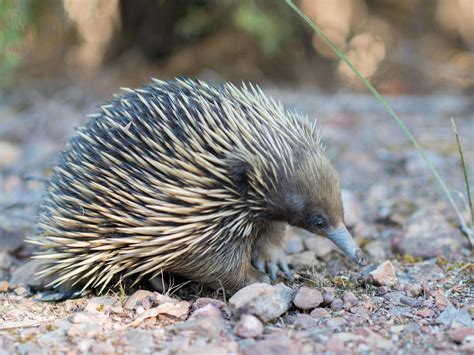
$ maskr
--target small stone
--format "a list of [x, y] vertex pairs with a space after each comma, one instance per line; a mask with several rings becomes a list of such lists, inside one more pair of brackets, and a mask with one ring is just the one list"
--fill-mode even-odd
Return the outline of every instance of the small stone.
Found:
[[335, 298], [335, 289], [331, 287], [323, 287], [322, 290], [323, 300], [323, 304], [325, 305], [329, 305]]
[[109, 313], [111, 309], [114, 305], [116, 302], [113, 298], [109, 297], [95, 297], [91, 299], [90, 300], [84, 310], [85, 312], [94, 313]]
[[348, 322], [342, 317], [336, 317], [329, 319], [326, 323], [328, 327], [334, 328], [339, 327], [346, 324]]
[[131, 310], [135, 309], [136, 306], [140, 305], [144, 298], [149, 298], [153, 297], [153, 292], [152, 292], [145, 290], [138, 290], [128, 297], [123, 307], [124, 309]]
[[398, 281], [395, 272], [393, 264], [388, 260], [381, 264], [373, 271], [369, 273], [370, 280], [374, 285], [381, 286], [385, 286], [392, 287], [396, 285]]
[[318, 321], [313, 317], [307, 314], [298, 314], [296, 317], [295, 323], [295, 327], [301, 329], [310, 329], [318, 326]]
[[229, 305], [234, 314], [237, 316], [244, 314], [252, 314], [257, 316], [265, 322], [276, 318], [283, 314], [290, 308], [294, 293], [292, 289], [282, 283], [273, 286], [265, 283], [256, 283], [243, 288], [233, 295], [229, 300]]
[[408, 283], [408, 284], [405, 285], [405, 292], [411, 297], [417, 297], [421, 295], [423, 291], [423, 287], [420, 285]]
[[353, 305], [357, 303], [358, 301], [357, 297], [355, 296], [353, 292], [348, 291], [344, 291], [342, 295], [342, 299], [344, 303], [348, 303], [351, 305]]
[[175, 331], [190, 331], [198, 336], [211, 340], [214, 339], [219, 339], [226, 335], [228, 327], [226, 322], [223, 317], [220, 310], [211, 304], [198, 309], [184, 322], [176, 323], [174, 326]]
[[330, 314], [326, 309], [322, 308], [316, 308], [311, 311], [310, 315], [315, 318], [323, 318], [330, 317]]
[[404, 295], [402, 292], [398, 291], [391, 291], [393, 292], [388, 292], [388, 293], [384, 295], [384, 299], [395, 305], [400, 305], [401, 301], [401, 298], [405, 296]]
[[391, 289], [386, 286], [381, 286], [377, 288], [377, 294], [381, 296], [385, 295], [386, 294], [390, 291], [390, 290]]
[[416, 315], [421, 317], [423, 318], [427, 318], [431, 316], [431, 310], [428, 308], [423, 308], [419, 310], [417, 310]]
[[304, 286], [298, 290], [293, 302], [295, 306], [303, 310], [309, 310], [314, 308], [320, 305], [323, 301], [323, 297], [320, 291], [315, 289]]
[[198, 309], [206, 306], [210, 304], [221, 310], [225, 308], [226, 306], [225, 302], [222, 301], [217, 299], [209, 298], [207, 298], [203, 297], [205, 298], [200, 298], [196, 299], [192, 305], [192, 310], [194, 311]]
[[291, 265], [295, 270], [299, 270], [313, 264], [315, 262], [316, 258], [316, 252], [309, 250], [301, 253], [290, 255], [288, 255], [287, 260], [289, 265]]
[[437, 305], [440, 310], [443, 311], [450, 303], [450, 302], [446, 296], [442, 289], [438, 289], [434, 294], [434, 298]]
[[236, 325], [234, 329], [234, 333], [238, 336], [245, 338], [255, 338], [261, 336], [263, 333], [264, 327], [261, 321], [256, 317], [249, 314], [245, 314], [241, 316], [239, 321]]
[[457, 309], [450, 303], [443, 312], [439, 315], [437, 319], [439, 322], [449, 326], [454, 322], [456, 322], [468, 327], [473, 327], [474, 323], [471, 318], [470, 314], [465, 310], [461, 309]]
[[7, 281], [0, 281], [0, 292], [7, 292], [9, 288], [9, 282]]
[[474, 327], [462, 327], [454, 329], [453, 329], [448, 332], [450, 339], [456, 343], [460, 343], [459, 344], [463, 343], [464, 339], [469, 336], [474, 336]]
[[344, 306], [344, 302], [340, 299], [336, 298], [331, 303], [331, 309], [335, 310], [336, 311], [342, 310]]
[[0, 250], [0, 269], [9, 269], [12, 263], [12, 260], [7, 250]]
[[21, 153], [20, 147], [12, 143], [5, 141], [0, 141], [0, 168], [4, 168], [10, 166], [16, 162], [17, 162], [20, 157]]
[[[150, 298], [151, 303], [152, 301], [153, 306], [158, 306], [165, 303], [176, 303], [181, 302], [178, 300], [173, 298], [162, 294], [158, 292], [153, 292], [152, 296]], [[143, 303], [143, 302], [144, 301], [140, 302]]]
[[389, 350], [393, 348], [393, 344], [387, 339], [378, 334], [371, 331], [370, 330], [370, 334], [365, 339], [367, 345], [371, 346], [371, 347], [385, 350]]
[[290, 339], [263, 339], [265, 340], [260, 340], [248, 346], [243, 349], [243, 355], [268, 354], [277, 355], [298, 354], [302, 354], [302, 344], [296, 340]]
[[402, 254], [409, 254], [416, 257], [429, 258], [441, 255], [448, 255], [451, 253], [458, 252], [465, 246], [465, 238], [461, 233], [458, 228], [453, 227], [439, 211], [433, 208], [425, 208], [414, 213], [406, 222], [404, 226], [404, 234], [399, 238], [394, 241], [393, 248], [398, 252]]
[[71, 315], [69, 319], [71, 323], [78, 324], [84, 323], [93, 324], [99, 324], [105, 321], [107, 317], [104, 314], [98, 313], [78, 312]]
[[28, 291], [25, 287], [19, 286], [21, 287], [18, 287], [14, 289], [14, 293], [19, 296], [25, 295], [29, 292]]
[[410, 297], [403, 296], [399, 298], [401, 303], [410, 307], [418, 307], [422, 305], [423, 301], [423, 300]]

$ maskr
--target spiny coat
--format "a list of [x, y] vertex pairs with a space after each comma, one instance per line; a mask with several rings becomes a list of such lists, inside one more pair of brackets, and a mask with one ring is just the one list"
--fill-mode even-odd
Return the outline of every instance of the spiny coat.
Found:
[[40, 246], [37, 257], [45, 261], [43, 276], [53, 277], [53, 287], [65, 283], [82, 290], [94, 288], [105, 289], [121, 278], [153, 278], [165, 270], [206, 284], [234, 289], [260, 279], [263, 274], [252, 265], [253, 255], [272, 255], [268, 248], [281, 249], [282, 237], [260, 242], [276, 222], [288, 223], [313, 231], [314, 215], [333, 227], [342, 223], [342, 207], [338, 180], [321, 144], [318, 126], [306, 118], [288, 111], [253, 86], [238, 88], [230, 84], [212, 86], [204, 82], [185, 79], [166, 82], [155, 80], [153, 84], [132, 90], [101, 107], [67, 144], [53, 173], [41, 208], [37, 234], [29, 241]]

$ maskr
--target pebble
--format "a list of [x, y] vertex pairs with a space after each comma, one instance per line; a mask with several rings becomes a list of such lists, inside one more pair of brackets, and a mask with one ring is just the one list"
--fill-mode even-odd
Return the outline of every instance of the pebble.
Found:
[[422, 305], [423, 301], [423, 300], [410, 297], [403, 296], [399, 298], [401, 303], [410, 307], [418, 307]]
[[346, 324], [347, 322], [347, 320], [342, 317], [336, 317], [329, 319], [326, 323], [328, 327], [334, 328], [339, 327]]
[[94, 297], [89, 301], [84, 309], [85, 312], [94, 313], [109, 313], [116, 302], [117, 301], [110, 297]]
[[323, 287], [322, 290], [323, 300], [323, 304], [325, 305], [329, 305], [335, 298], [335, 289], [331, 287]]
[[70, 322], [74, 324], [86, 323], [91, 324], [99, 324], [105, 321], [107, 317], [103, 314], [99, 313], [79, 312], [76, 312], [78, 313], [75, 313], [69, 317]]
[[474, 336], [474, 327], [462, 327], [454, 329], [453, 329], [448, 332], [450, 339], [456, 343], [462, 343], [466, 337], [470, 336], [468, 337]]
[[331, 302], [331, 309], [332, 309], [336, 311], [342, 310], [344, 306], [344, 303], [341, 299], [337, 298]]
[[404, 233], [393, 241], [393, 248], [398, 252], [402, 254], [409, 254], [416, 257], [428, 258], [458, 252], [464, 247], [465, 242], [465, 238], [461, 233], [458, 228], [453, 227], [439, 211], [433, 208], [425, 208], [416, 212], [408, 219], [404, 225]]
[[200, 298], [196, 299], [192, 305], [192, 312], [193, 312], [198, 309], [202, 308], [210, 304], [224, 312], [227, 315], [228, 312], [226, 303], [220, 300], [211, 298], [203, 297], [204, 298]]
[[438, 289], [434, 294], [434, 296], [435, 302], [440, 310], [443, 311], [450, 303], [449, 299], [446, 296], [443, 290], [442, 289]]
[[25, 295], [29, 292], [28, 291], [25, 287], [19, 286], [21, 287], [18, 287], [14, 289], [14, 293], [19, 296]]
[[234, 333], [238, 336], [245, 338], [255, 338], [261, 336], [263, 333], [264, 327], [262, 322], [258, 318], [253, 315], [245, 314], [241, 316], [239, 321], [236, 325], [234, 329]]
[[408, 283], [409, 284], [406, 284], [404, 289], [407, 294], [412, 297], [417, 297], [421, 295], [423, 291], [423, 287], [421, 285]]
[[296, 316], [295, 324], [294, 322], [294, 324], [296, 328], [303, 329], [310, 329], [318, 326], [318, 321], [313, 317], [307, 314], [301, 313]]
[[0, 141], [0, 168], [4, 168], [10, 166], [16, 162], [17, 162], [20, 157], [21, 153], [21, 149], [16, 145], [12, 143], [5, 141]]
[[296, 307], [303, 310], [309, 310], [314, 308], [320, 305], [323, 301], [323, 297], [320, 291], [310, 287], [302, 286], [297, 292], [293, 302]]
[[454, 322], [462, 324], [468, 327], [474, 327], [474, 322], [471, 317], [467, 310], [461, 309], [457, 309], [450, 303], [443, 312], [439, 315], [437, 319], [439, 322], [449, 326]]
[[377, 288], [377, 294], [381, 296], [382, 296], [389, 292], [390, 290], [390, 288], [386, 286], [381, 286]]
[[431, 310], [428, 308], [423, 308], [418, 310], [417, 309], [416, 315], [417, 315], [423, 318], [427, 318], [431, 316]]
[[369, 278], [371, 282], [375, 285], [380, 286], [385, 286], [392, 287], [396, 285], [398, 281], [397, 276], [396, 278], [395, 270], [392, 263], [388, 260], [378, 266], [376, 269], [369, 273]]
[[141, 305], [142, 301], [146, 298], [150, 298], [153, 296], [153, 292], [145, 290], [138, 290], [128, 297], [123, 307], [124, 309], [131, 310], [135, 309], [136, 306]]
[[291, 339], [265, 339], [256, 342], [242, 349], [244, 355], [267, 354], [277, 355], [300, 354], [302, 353], [302, 345], [299, 341]]
[[257, 316], [265, 322], [276, 318], [283, 314], [290, 308], [294, 293], [292, 289], [282, 283], [280, 283], [274, 286], [264, 283], [256, 283], [243, 288], [233, 295], [229, 300], [229, 306], [233, 313], [237, 316], [244, 314], [252, 314]]
[[344, 291], [342, 295], [342, 299], [344, 303], [348, 303], [351, 305], [353, 305], [357, 303], [358, 301], [357, 297], [355, 296], [353, 292], [348, 291]]
[[227, 332], [228, 327], [226, 322], [222, 316], [219, 309], [211, 304], [209, 304], [197, 310], [184, 322], [180, 322], [175, 324], [173, 329], [177, 332], [182, 331], [190, 331], [200, 337], [211, 340], [222, 338]]
[[9, 288], [9, 282], [7, 281], [0, 281], [0, 292], [7, 292]]
[[305, 245], [308, 250], [314, 252], [317, 257], [323, 258], [330, 254], [334, 250], [336, 250], [336, 247], [328, 238], [315, 235], [308, 235], [304, 240]]
[[322, 308], [316, 308], [311, 311], [310, 315], [315, 318], [323, 318], [330, 317], [330, 314], [326, 309]]

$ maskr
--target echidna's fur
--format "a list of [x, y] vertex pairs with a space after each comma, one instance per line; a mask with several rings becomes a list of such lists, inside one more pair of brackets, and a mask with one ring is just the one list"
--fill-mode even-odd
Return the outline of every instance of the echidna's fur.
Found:
[[309, 213], [321, 210], [333, 226], [342, 222], [342, 207], [337, 177], [321, 146], [319, 131], [315, 123], [288, 111], [252, 86], [237, 88], [230, 84], [214, 87], [201, 81], [181, 80], [166, 82], [155, 80], [153, 84], [131, 91], [103, 106], [67, 145], [53, 174], [40, 212], [39, 233], [29, 241], [40, 246], [37, 257], [45, 260], [46, 266], [41, 274], [54, 276], [53, 287], [66, 282], [82, 289], [111, 287], [113, 280], [129, 277], [135, 280], [157, 276], [164, 270], [207, 284], [235, 289], [247, 283], [261, 279], [262, 274], [252, 264], [268, 261], [280, 251], [283, 238], [269, 235], [281, 233], [282, 221], [312, 230], [307, 224]]

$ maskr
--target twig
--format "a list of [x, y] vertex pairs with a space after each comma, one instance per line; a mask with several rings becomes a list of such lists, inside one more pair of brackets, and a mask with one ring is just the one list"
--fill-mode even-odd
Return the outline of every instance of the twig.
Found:
[[57, 320], [55, 319], [50, 319], [48, 320], [44, 320], [36, 321], [30, 320], [11, 322], [6, 322], [1, 325], [0, 326], [0, 331], [21, 328], [34, 327], [39, 326], [52, 321]]

